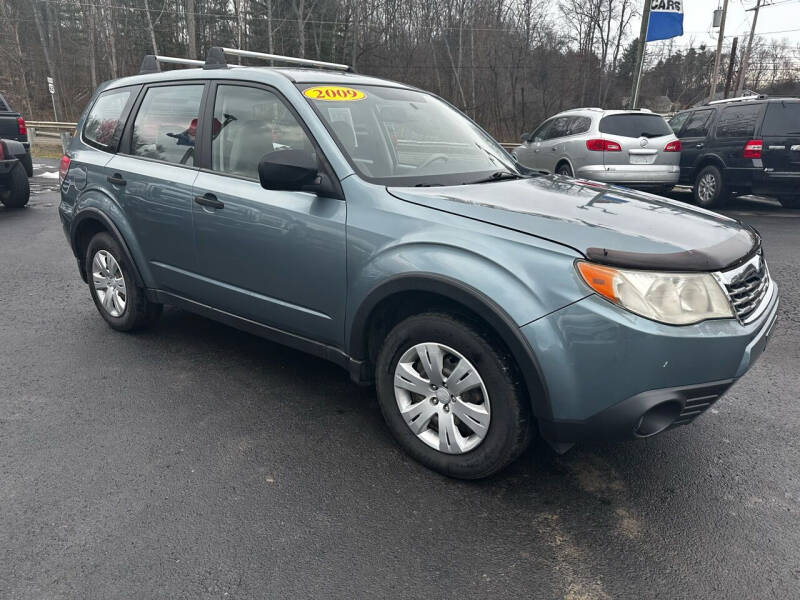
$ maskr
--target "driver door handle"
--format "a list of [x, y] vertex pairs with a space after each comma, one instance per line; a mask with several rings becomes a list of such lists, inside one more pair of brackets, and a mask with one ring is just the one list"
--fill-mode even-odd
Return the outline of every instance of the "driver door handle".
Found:
[[208, 208], [220, 209], [224, 208], [224, 203], [217, 199], [216, 195], [209, 193], [203, 195], [199, 195], [194, 198], [195, 203]]

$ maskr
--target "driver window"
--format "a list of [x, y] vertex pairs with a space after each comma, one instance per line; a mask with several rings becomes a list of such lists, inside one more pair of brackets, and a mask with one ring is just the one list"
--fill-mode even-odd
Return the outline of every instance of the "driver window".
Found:
[[258, 165], [264, 155], [277, 151], [293, 149], [314, 153], [313, 146], [297, 120], [282, 101], [272, 92], [262, 89], [237, 85], [221, 85], [217, 87], [212, 126], [211, 158], [213, 171], [259, 180]]
[[131, 149], [133, 155], [189, 166], [195, 166], [195, 154], [194, 150], [198, 115], [204, 85], [176, 85], [150, 88], [146, 93], [134, 122]]

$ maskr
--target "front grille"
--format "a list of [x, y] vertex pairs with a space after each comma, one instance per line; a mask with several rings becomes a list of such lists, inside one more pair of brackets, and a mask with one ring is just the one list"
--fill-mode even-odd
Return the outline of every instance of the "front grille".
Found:
[[730, 272], [722, 273], [725, 287], [739, 321], [746, 322], [748, 318], [757, 316], [756, 313], [769, 289], [770, 279], [766, 264], [759, 254], [744, 265]]

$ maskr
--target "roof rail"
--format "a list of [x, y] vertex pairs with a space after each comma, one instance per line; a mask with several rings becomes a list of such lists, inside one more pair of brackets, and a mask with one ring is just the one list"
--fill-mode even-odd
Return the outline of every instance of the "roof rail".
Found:
[[226, 68], [227, 64], [224, 57], [225, 54], [242, 57], [255, 58], [259, 59], [314, 67], [351, 72], [354, 71], [350, 65], [343, 64], [286, 56], [222, 47], [213, 47], [208, 50], [207, 59], [204, 68]]
[[755, 94], [751, 95], [725, 99], [710, 101], [706, 105], [713, 105], [732, 102], [747, 101], [747, 100], [762, 99], [767, 98], [767, 94]]
[[156, 55], [146, 55], [143, 60], [140, 69], [139, 74], [147, 74], [160, 72], [160, 63], [184, 64], [194, 66], [203, 66], [205, 61]]

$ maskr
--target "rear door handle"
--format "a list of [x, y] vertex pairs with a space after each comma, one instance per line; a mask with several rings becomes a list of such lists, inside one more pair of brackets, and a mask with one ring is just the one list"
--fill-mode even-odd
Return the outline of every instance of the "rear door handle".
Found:
[[196, 196], [194, 200], [196, 203], [202, 206], [216, 209], [220, 209], [224, 208], [224, 204], [222, 201], [218, 200], [216, 196], [210, 193], [205, 194], [200, 196]]
[[113, 185], [120, 186], [126, 186], [127, 182], [120, 173], [116, 173], [112, 176], [108, 176], [107, 181]]

